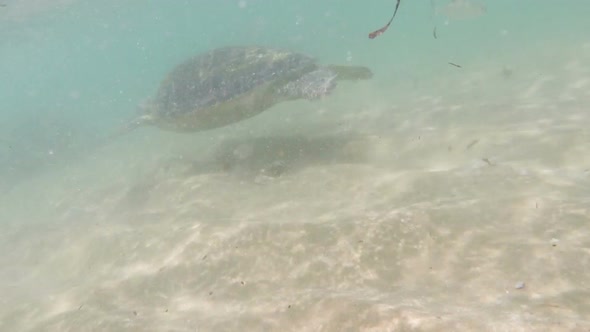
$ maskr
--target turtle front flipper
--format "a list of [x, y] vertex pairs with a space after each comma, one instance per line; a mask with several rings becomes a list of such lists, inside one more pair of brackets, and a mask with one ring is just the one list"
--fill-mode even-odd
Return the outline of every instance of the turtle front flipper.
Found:
[[290, 99], [297, 99], [302, 98], [312, 100], [320, 98], [329, 94], [336, 86], [336, 80], [337, 74], [332, 70], [325, 68], [321, 68], [310, 72], [293, 81], [286, 84], [280, 88], [280, 93]]
[[369, 68], [362, 66], [333, 65], [329, 65], [325, 67], [337, 74], [336, 80], [364, 80], [372, 78], [373, 74]]
[[290, 99], [297, 99], [302, 98], [312, 100], [327, 96], [336, 86], [336, 82], [340, 80], [364, 80], [369, 79], [374, 75], [368, 67], [357, 66], [331, 65], [329, 66], [321, 67], [304, 75], [297, 79], [286, 84], [280, 88], [280, 93]]

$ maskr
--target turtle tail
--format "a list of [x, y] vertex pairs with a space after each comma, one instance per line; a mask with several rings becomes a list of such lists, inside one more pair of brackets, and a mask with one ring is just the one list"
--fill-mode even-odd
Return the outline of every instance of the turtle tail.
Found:
[[332, 71], [337, 74], [336, 80], [364, 80], [372, 78], [373, 74], [369, 68], [362, 66], [335, 65], [329, 65], [325, 66]]

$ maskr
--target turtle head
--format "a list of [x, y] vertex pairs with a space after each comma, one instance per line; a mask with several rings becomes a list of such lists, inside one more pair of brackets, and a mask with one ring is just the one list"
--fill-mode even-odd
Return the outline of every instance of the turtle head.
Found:
[[133, 131], [137, 128], [153, 124], [155, 121], [154, 113], [153, 112], [154, 106], [148, 99], [139, 103], [135, 111], [135, 116], [120, 127], [114, 132], [109, 135], [111, 139], [119, 137], [127, 134]]
[[154, 117], [149, 114], [145, 114], [136, 117], [131, 120], [127, 122], [115, 131], [108, 136], [112, 139], [125, 135], [133, 131], [138, 128], [154, 123]]
[[154, 107], [155, 107], [151, 99], [148, 98], [141, 101], [138, 104], [135, 111], [136, 115], [136, 117], [142, 117], [149, 114], [153, 114]]
[[137, 127], [147, 125], [151, 125], [155, 122], [156, 114], [157, 114], [156, 110], [156, 106], [150, 98], [141, 101], [137, 106], [135, 112], [135, 116], [131, 123], [135, 125], [132, 126]]

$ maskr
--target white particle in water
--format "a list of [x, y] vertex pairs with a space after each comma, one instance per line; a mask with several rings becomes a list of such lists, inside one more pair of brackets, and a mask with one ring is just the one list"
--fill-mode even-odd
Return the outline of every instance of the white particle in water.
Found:
[[303, 24], [304, 18], [302, 16], [298, 15], [296, 17], [295, 25], [299, 25]]
[[346, 60], [347, 62], [351, 62], [353, 58], [352, 57], [352, 53], [351, 51], [347, 51], [347, 55]]

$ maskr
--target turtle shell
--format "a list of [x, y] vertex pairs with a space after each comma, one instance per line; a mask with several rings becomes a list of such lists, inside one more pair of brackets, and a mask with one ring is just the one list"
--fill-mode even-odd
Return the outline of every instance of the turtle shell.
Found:
[[281, 82], [288, 82], [316, 68], [315, 60], [309, 56], [284, 50], [260, 47], [223, 47], [193, 57], [175, 67], [161, 84], [154, 100], [152, 109], [160, 119], [167, 118], [181, 117], [217, 106], [253, 92], [258, 88], [274, 81]]

